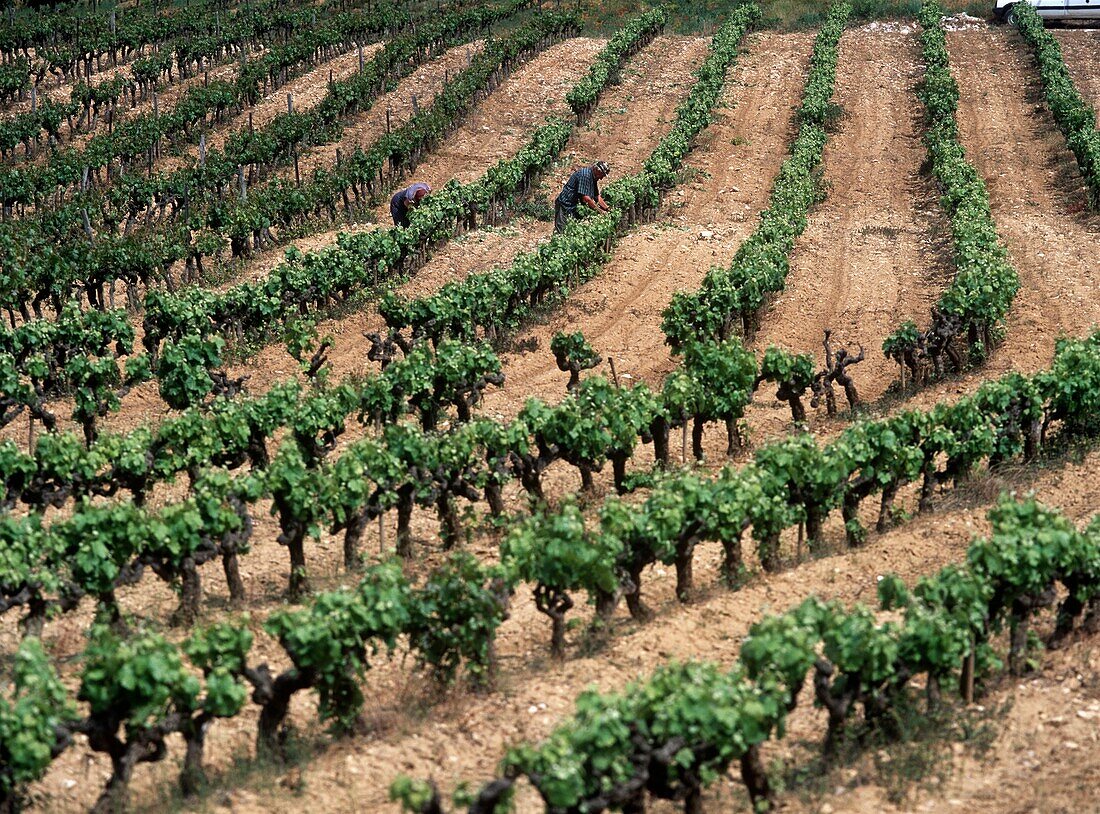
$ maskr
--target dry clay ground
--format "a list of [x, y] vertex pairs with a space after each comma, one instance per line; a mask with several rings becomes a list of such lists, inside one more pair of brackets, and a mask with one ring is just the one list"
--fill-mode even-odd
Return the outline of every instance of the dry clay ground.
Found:
[[[571, 659], [559, 667], [544, 660], [548, 630], [523, 590], [500, 636], [501, 690], [487, 698], [457, 694], [425, 708], [427, 690], [398, 661], [381, 658], [369, 677], [366, 731], [348, 740], [330, 744], [311, 723], [312, 698], [296, 700], [292, 714], [318, 752], [309, 763], [282, 776], [260, 772], [199, 804], [243, 811], [387, 811], [385, 789], [395, 773], [435, 777], [443, 784], [489, 776], [507, 744], [543, 735], [570, 710], [575, 693], [591, 683], [613, 690], [671, 657], [731, 660], [748, 625], [765, 613], [782, 611], [810, 593], [871, 601], [875, 575], [892, 569], [911, 579], [961, 558], [971, 535], [980, 529], [995, 483], [945, 503], [939, 511], [874, 539], [866, 550], [805, 563], [777, 577], [755, 578], [738, 593], [714, 589], [718, 553], [705, 549], [696, 568], [700, 594], [688, 607], [674, 603], [671, 576], [659, 568], [646, 576], [646, 595], [658, 616], [640, 628], [620, 614], [608, 645], [594, 655], [578, 656], [580, 633], [571, 635]], [[913, 34], [854, 31], [842, 40], [837, 101], [844, 108], [824, 161], [831, 196], [816, 209], [794, 258], [788, 289], [763, 316], [756, 346], [772, 341], [810, 351], [827, 325], [875, 355], [884, 335], [904, 317], [920, 319], [946, 281], [949, 267], [941, 249], [943, 224], [931, 187], [920, 176], [919, 111], [911, 91], [921, 66]], [[727, 263], [753, 224], [786, 149], [811, 40], [805, 35], [758, 34], [734, 70], [728, 101], [688, 162], [698, 173], [665, 204], [660, 220], [624, 238], [604, 272], [518, 339], [537, 340], [536, 352], [505, 354], [507, 382], [488, 409], [510, 415], [531, 393], [558, 399], [564, 382], [548, 355], [549, 335], [558, 328], [584, 329], [600, 351], [616, 358], [620, 371], [657, 384], [672, 366], [659, 334], [660, 311], [676, 288], [694, 288], [711, 263]], [[997, 224], [1021, 273], [1022, 291], [1005, 343], [985, 370], [924, 391], [912, 400], [922, 405], [966, 390], [994, 372], [1043, 366], [1058, 333], [1082, 334], [1098, 321], [1095, 275], [1100, 239], [1096, 223], [1079, 210], [1080, 193], [1059, 135], [1036, 97], [1028, 59], [1014, 34], [982, 29], [952, 34], [952, 55], [963, 92], [960, 115], [963, 140], [988, 183]], [[1095, 642], [1085, 642], [1053, 657], [1035, 681], [1009, 694], [1017, 700], [987, 762], [978, 766], [967, 753], [950, 758], [961, 766], [942, 789], [923, 789], [899, 810], [1006, 811], [1088, 810], [1096, 789], [1087, 782], [1099, 761], [1089, 717], [1096, 690]], [[609, 91], [590, 127], [580, 130], [566, 151], [579, 160], [603, 153], [623, 172], [637, 167], [664, 130], [706, 45], [700, 39], [660, 38], [631, 62], [621, 85]], [[546, 223], [523, 224], [515, 229], [475, 234], [441, 252], [406, 289], [421, 293], [490, 259], [502, 262], [549, 230]], [[1100, 508], [1100, 454], [1013, 477], [1013, 485], [1037, 489], [1042, 498], [1082, 520]], [[43, 811], [68, 811], [89, 804], [104, 776], [105, 762], [73, 750], [40, 783]], [[274, 525], [258, 523], [256, 548], [242, 563], [255, 618], [277, 607], [286, 554], [273, 543]], [[464, 139], [491, 153], [493, 144], [473, 118], [428, 165], [444, 175], [498, 159], [462, 149]], [[339, 374], [364, 367], [361, 331], [378, 323], [368, 311], [326, 326], [340, 339], [334, 358]], [[246, 748], [255, 722], [249, 717], [213, 726], [208, 753], [213, 767], [223, 769]], [[859, 775], [859, 789], [829, 797], [830, 809], [869, 812], [888, 808], [876, 779]], [[172, 607], [172, 595], [148, 580], [122, 598], [129, 609], [162, 619]], [[174, 769], [173, 761], [136, 772], [137, 808], [154, 808]], [[62, 655], [78, 650], [86, 617], [53, 622], [46, 641]], [[309, 565], [322, 584], [338, 579], [337, 545], [329, 540], [310, 549]], [[755, 438], [786, 429], [782, 412], [761, 398], [748, 417]], [[882, 395], [895, 373], [875, 358], [858, 370], [860, 386], [872, 400]], [[291, 364], [271, 350], [246, 365], [259, 389]], [[1097, 76], [1098, 33], [1072, 32], [1082, 43], [1083, 73]], [[208, 569], [209, 618], [218, 618], [223, 603], [220, 577]], [[821, 730], [812, 713], [797, 713], [792, 731], [806, 738]], [[555, 494], [575, 488], [575, 473], [556, 470], [551, 479]], [[418, 515], [414, 527], [419, 543], [431, 545], [433, 520]], [[788, 810], [826, 810], [791, 793], [783, 799]], [[729, 810], [739, 798], [723, 785], [712, 810]], [[474, 246], [487, 244], [476, 265], [462, 262]], [[473, 551], [491, 557], [493, 541], [477, 539]], [[520, 127], [534, 127], [542, 116], [522, 111]], [[544, 82], [535, 69], [535, 77], [514, 77], [521, 99], [524, 82]], [[273, 658], [276, 648], [261, 639], [257, 654]], [[523, 793], [520, 810], [537, 810], [530, 792]], [[772, 756], [791, 756], [787, 745], [770, 747]]]

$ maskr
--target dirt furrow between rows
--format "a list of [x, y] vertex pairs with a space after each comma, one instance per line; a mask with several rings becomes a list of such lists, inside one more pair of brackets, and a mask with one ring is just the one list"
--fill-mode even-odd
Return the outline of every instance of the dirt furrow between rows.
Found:
[[658, 384], [674, 365], [660, 330], [661, 314], [676, 290], [696, 288], [711, 264], [729, 262], [741, 241], [751, 232], [793, 132], [792, 115], [801, 89], [811, 44], [808, 35], [764, 33], [753, 36], [734, 70], [721, 107], [689, 157], [686, 172], [693, 178], [666, 198], [660, 219], [627, 235], [617, 246], [612, 259], [597, 277], [578, 288], [543, 321], [520, 331], [513, 346], [521, 349], [504, 354], [505, 388], [487, 395], [487, 410], [513, 416], [531, 394], [555, 401], [561, 399], [565, 377], [555, 366], [549, 347], [554, 332], [581, 330], [604, 358], [614, 358], [618, 375]]
[[1029, 53], [1014, 31], [997, 30], [949, 34], [952, 69], [960, 87], [959, 120], [960, 137], [970, 159], [986, 182], [997, 229], [1020, 276], [1020, 290], [1007, 319], [1005, 339], [985, 365], [959, 380], [933, 388], [919, 400], [922, 404], [936, 397], [936, 391], [975, 387], [979, 381], [1011, 370], [1034, 371], [1049, 362], [1058, 335], [1082, 336], [1100, 322], [1100, 299], [1096, 295], [1100, 281], [1100, 220], [1084, 210], [1083, 182], [1063, 137], [1042, 101], [1041, 88]]
[[[595, 38], [572, 38], [548, 48], [521, 66], [468, 116], [462, 126], [420, 162], [412, 178], [439, 188], [452, 179], [464, 183], [476, 180], [493, 163], [518, 152], [527, 141], [532, 131], [543, 123], [548, 115], [569, 116], [569, 109], [564, 101], [565, 93], [582, 75], [605, 42]], [[389, 222], [388, 199], [375, 210], [379, 222]], [[399, 185], [406, 186], [408, 178]]]
[[[864, 345], [867, 360], [853, 370], [862, 396], [877, 399], [896, 378], [895, 366], [881, 354], [882, 340], [907, 318], [926, 323], [931, 305], [948, 282], [950, 271], [936, 245], [946, 226], [931, 179], [920, 172], [926, 153], [921, 137], [923, 110], [914, 93], [924, 69], [915, 34], [850, 31], [841, 39], [834, 99], [840, 114], [825, 149], [823, 162], [826, 199], [811, 212], [808, 227], [795, 247], [786, 286], [760, 317], [761, 327], [751, 343], [760, 352], [771, 344], [823, 358], [823, 331], [832, 329], [835, 344]], [[790, 419], [789, 410], [763, 390], [750, 419], [756, 437], [784, 430]]]
[[[1008, 315], [1004, 340], [984, 364], [897, 398], [882, 391], [898, 374], [882, 356], [881, 339], [839, 335], [838, 339], [864, 342], [869, 360], [852, 369], [857, 386], [874, 414], [902, 408], [926, 409], [941, 401], [952, 401], [1009, 371], [1033, 372], [1048, 365], [1058, 336], [1082, 336], [1100, 325], [1100, 300], [1095, 293], [1100, 282], [1100, 219], [1086, 210], [1082, 181], [1065, 141], [1044, 104], [1030, 53], [1014, 31], [992, 28], [950, 32], [951, 67], [960, 87], [959, 119], [960, 137], [970, 159], [986, 182], [997, 228], [1020, 275], [1021, 288]], [[782, 430], [791, 415], [784, 404], [773, 401], [771, 389], [762, 389], [747, 412], [757, 440]], [[923, 263], [935, 263], [947, 234], [939, 212], [904, 224], [907, 234], [926, 227], [932, 230]], [[796, 261], [823, 213], [839, 194], [830, 155], [843, 133], [833, 135], [826, 153], [826, 179], [833, 182], [828, 200], [820, 204], [796, 253]], [[794, 308], [777, 320], [767, 315], [756, 345], [766, 347], [768, 330], [796, 333], [808, 317]], [[833, 435], [845, 422], [824, 422], [824, 408], [810, 414], [813, 429]], [[836, 233], [822, 241], [821, 256], [828, 262], [831, 245], [838, 254], [848, 245], [845, 235]], [[803, 349], [813, 351], [821, 362], [820, 333], [806, 338]], [[706, 448], [718, 450], [721, 433], [716, 429]], [[793, 295], [796, 265], [781, 301]], [[914, 317], [919, 326], [927, 326], [929, 317], [926, 309]], [[890, 331], [906, 316], [900, 314], [883, 324]], [[838, 81], [844, 82], [843, 54]], [[926, 293], [937, 294], [945, 280]]]
[[[332, 167], [336, 162], [336, 153], [338, 149], [346, 156], [358, 148], [366, 150], [386, 133], [387, 121], [392, 129], [402, 126], [415, 114], [414, 99], [418, 107], [430, 106], [449, 78], [467, 67], [471, 59], [483, 49], [484, 41], [479, 40], [452, 48], [421, 66], [408, 77], [401, 81], [395, 90], [378, 98], [369, 110], [353, 117], [345, 123], [341, 137], [334, 142], [311, 148], [299, 161], [302, 178], [310, 177], [314, 169]], [[293, 167], [289, 166], [279, 173], [283, 178], [294, 178]], [[324, 96], [322, 92], [310, 105], [318, 103]], [[297, 110], [298, 98], [296, 93], [295, 104]]]

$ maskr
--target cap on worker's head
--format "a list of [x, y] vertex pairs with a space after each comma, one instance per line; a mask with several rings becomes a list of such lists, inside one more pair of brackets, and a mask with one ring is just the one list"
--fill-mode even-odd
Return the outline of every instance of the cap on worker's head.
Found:
[[406, 191], [406, 198], [411, 201], [418, 201], [432, 191], [430, 185], [425, 182], [417, 182], [410, 185]]
[[609, 175], [610, 169], [609, 165], [603, 161], [598, 161], [592, 166], [597, 170], [603, 175], [605, 176]]

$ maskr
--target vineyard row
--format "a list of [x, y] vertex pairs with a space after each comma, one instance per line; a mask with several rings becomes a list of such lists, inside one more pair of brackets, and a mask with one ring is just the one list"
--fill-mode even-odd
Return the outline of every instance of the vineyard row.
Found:
[[[847, 740], [875, 731], [889, 739], [898, 738], [897, 716], [914, 705], [922, 688], [929, 715], [943, 709], [942, 687], [955, 680], [966, 702], [1003, 668], [993, 637], [1009, 631], [1008, 665], [1015, 676], [1023, 673], [1031, 619], [1054, 603], [1058, 586], [1066, 592], [1056, 609], [1056, 624], [1047, 644], [1057, 645], [1078, 629], [1094, 633], [1100, 626], [1100, 514], [1081, 532], [1067, 518], [1037, 502], [1004, 496], [990, 513], [992, 533], [969, 544], [964, 565], [949, 565], [910, 588], [894, 575], [881, 576], [878, 589], [881, 610], [901, 612], [901, 620], [880, 622], [874, 609], [859, 604], [850, 609], [812, 597], [785, 614], [769, 616], [752, 626], [731, 669], [694, 661], [661, 666], [649, 677], [611, 694], [590, 690], [577, 697], [575, 713], [539, 744], [523, 744], [507, 750], [498, 776], [475, 792], [463, 787], [453, 805], [478, 814], [506, 809], [517, 780], [526, 779], [542, 797], [546, 811], [644, 811], [647, 798], [682, 802], [685, 814], [702, 813], [704, 792], [737, 764], [754, 812], [771, 810], [776, 797], [761, 751], [766, 742], [785, 738], [787, 718], [795, 711], [808, 680], [815, 706], [827, 712], [822, 752], [829, 763]], [[440, 814], [445, 810], [434, 783], [401, 777], [391, 786], [391, 796], [414, 814]]]
[[[77, 698], [89, 705], [80, 719], [33, 636], [19, 652], [13, 700], [0, 699], [0, 747], [11, 757], [0, 776], [0, 791], [11, 801], [26, 783], [41, 775], [77, 732], [87, 734], [91, 748], [109, 753], [115, 770], [102, 798], [117, 807], [124, 798], [136, 758], [163, 760], [167, 735], [178, 731], [188, 744], [182, 783], [187, 790], [201, 783], [203, 742], [210, 721], [239, 714], [249, 695], [261, 708], [257, 745], [262, 754], [279, 753], [278, 735], [294, 693], [313, 688], [320, 696], [319, 716], [338, 732], [351, 728], [364, 702], [360, 684], [375, 652], [404, 640], [441, 682], [452, 682], [465, 662], [475, 680], [492, 680], [492, 637], [503, 619], [507, 593], [522, 581], [534, 586], [537, 608], [560, 618], [572, 605], [569, 590], [588, 590], [602, 616], [613, 610], [619, 590], [629, 590], [628, 568], [640, 557], [681, 559], [683, 546], [711, 539], [737, 548], [752, 506], [742, 505], [748, 471], [722, 473], [712, 484], [718, 490], [698, 500], [684, 487], [692, 473], [671, 476], [679, 491], [657, 488], [640, 511], [614, 510], [614, 502], [601, 511], [602, 533], [589, 533], [574, 506], [521, 522], [501, 542], [501, 567], [483, 568], [470, 555], [456, 554], [420, 588], [411, 588], [396, 561], [371, 567], [357, 587], [319, 594], [300, 610], [278, 611], [263, 626], [284, 648], [292, 666], [275, 676], [266, 665], [248, 665], [253, 636], [247, 627], [227, 622], [195, 633], [179, 648], [156, 633], [121, 637], [105, 625], [92, 629]], [[593, 794], [622, 793], [696, 798], [712, 771], [749, 754], [746, 781], [754, 799], [768, 800], [766, 778], [752, 749], [767, 739], [793, 709], [808, 669], [815, 669], [815, 698], [830, 711], [826, 750], [837, 746], [857, 705], [864, 705], [866, 722], [874, 725], [917, 675], [929, 675], [929, 699], [936, 703], [940, 684], [961, 664], [966, 688], [996, 665], [990, 638], [1006, 624], [1011, 628], [1009, 666], [1018, 673], [1026, 655], [1028, 618], [1053, 602], [1056, 581], [1069, 590], [1059, 609], [1055, 640], [1067, 636], [1091, 602], [1089, 624], [1095, 623], [1100, 582], [1100, 539], [1093, 526], [1085, 535], [1041, 506], [1008, 502], [994, 510], [994, 537], [971, 546], [968, 571], [951, 567], [907, 592], [897, 579], [884, 579], [879, 590], [886, 605], [906, 607], [904, 622], [878, 625], [872, 613], [809, 601], [791, 614], [766, 620], [754, 628], [743, 651], [745, 672], [723, 680], [712, 668], [677, 667], [657, 675], [675, 677], [686, 668], [685, 692], [704, 687], [712, 702], [694, 708], [714, 710], [721, 737], [667, 751], [633, 731], [587, 741], [588, 728], [566, 724], [541, 748], [516, 749], [507, 761], [546, 795], [547, 805], [596, 799]], [[946, 456], [947, 468], [935, 480], [964, 479], [981, 456], [995, 464], [1037, 451], [1022, 435], [1042, 442], [1055, 421], [1061, 442], [1095, 434], [1100, 395], [1100, 338], [1100, 333], [1084, 340], [1061, 342], [1052, 368], [1026, 380], [1013, 374], [992, 388], [1026, 387], [1041, 408], [1021, 423], [1018, 404], [992, 406], [982, 393], [955, 406], [859, 426], [829, 452], [854, 451], [869, 427], [896, 431], [902, 420], [930, 428], [918, 445], [880, 443], [888, 459], [908, 458], [912, 474], [920, 470], [916, 460]], [[83, 568], [113, 542], [104, 529], [73, 524], [68, 568]], [[829, 480], [829, 460], [791, 462], [803, 478]], [[857, 493], [864, 477], [897, 470], [872, 455], [845, 495]], [[698, 759], [676, 761], [682, 780], [662, 786], [673, 753], [690, 746]], [[659, 709], [674, 715], [679, 690], [666, 686]], [[805, 490], [806, 505], [787, 510], [787, 521], [821, 508]], [[174, 539], [166, 530], [147, 524], [141, 540]], [[192, 502], [230, 512], [223, 494]], [[108, 572], [100, 570], [101, 601], [113, 602]], [[610, 697], [611, 706], [654, 696], [644, 692]], [[789, 500], [799, 486], [778, 489], [770, 502]], [[769, 477], [761, 453], [755, 465], [757, 479]], [[614, 760], [602, 761], [588, 749], [610, 749]], [[203, 675], [201, 682], [183, 663], [183, 653]], [[101, 619], [118, 621], [106, 603]]]

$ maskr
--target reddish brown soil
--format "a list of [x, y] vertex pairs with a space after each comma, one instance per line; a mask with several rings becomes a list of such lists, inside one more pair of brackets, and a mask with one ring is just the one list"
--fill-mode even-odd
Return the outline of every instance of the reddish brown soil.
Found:
[[[692, 73], [707, 55], [707, 39], [696, 37], [661, 36], [635, 56], [621, 71], [621, 81], [603, 94], [600, 105], [584, 128], [578, 131], [570, 141], [564, 153], [567, 163], [559, 181], [563, 183], [573, 168], [595, 160], [606, 160], [611, 167], [611, 180], [619, 176], [637, 172], [675, 116], [675, 108], [691, 86]], [[562, 185], [548, 182], [555, 195]]]

